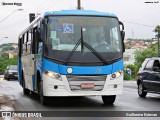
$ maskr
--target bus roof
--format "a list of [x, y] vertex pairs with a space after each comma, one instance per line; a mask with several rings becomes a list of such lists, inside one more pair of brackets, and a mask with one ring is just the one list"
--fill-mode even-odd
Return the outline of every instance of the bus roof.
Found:
[[97, 16], [104, 16], [117, 17], [116, 15], [111, 13], [101, 12], [90, 10], [60, 10], [62, 11], [57, 11], [45, 12], [44, 17], [46, 16], [55, 15], [81, 15], [94, 16], [92, 15]]

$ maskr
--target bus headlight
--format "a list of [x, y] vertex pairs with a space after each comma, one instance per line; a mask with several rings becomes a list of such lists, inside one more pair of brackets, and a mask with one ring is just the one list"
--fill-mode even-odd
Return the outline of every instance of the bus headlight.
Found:
[[55, 79], [61, 80], [61, 75], [57, 73], [49, 71], [44, 71], [44, 74]]
[[111, 75], [111, 80], [115, 79], [121, 76], [122, 74], [123, 76], [123, 71], [121, 70], [117, 72], [116, 72]]

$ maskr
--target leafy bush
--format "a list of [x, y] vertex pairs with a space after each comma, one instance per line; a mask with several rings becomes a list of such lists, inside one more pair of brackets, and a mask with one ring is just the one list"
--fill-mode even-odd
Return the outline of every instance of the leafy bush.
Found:
[[3, 73], [4, 74], [6, 67], [10, 65], [17, 65], [18, 59], [18, 58], [16, 55], [15, 57], [10, 59], [6, 56], [7, 57], [0, 57], [0, 73]]
[[147, 49], [141, 50], [136, 50], [134, 54], [135, 56], [135, 61], [134, 65], [138, 66], [137, 67], [136, 73], [140, 67], [145, 59], [149, 57], [153, 57], [157, 56], [157, 44], [156, 44], [151, 46]]
[[128, 74], [124, 72], [124, 80], [131, 80], [132, 77]]
[[[124, 70], [124, 80], [136, 80], [136, 77], [135, 79], [137, 71], [137, 66], [136, 65], [128, 64], [129, 65], [125, 65]], [[131, 75], [127, 74], [126, 68], [127, 69], [128, 67], [131, 71]]]
[[136, 75], [137, 71], [137, 66], [135, 65], [130, 64], [126, 65], [126, 68], [129, 68], [131, 71], [131, 75]]

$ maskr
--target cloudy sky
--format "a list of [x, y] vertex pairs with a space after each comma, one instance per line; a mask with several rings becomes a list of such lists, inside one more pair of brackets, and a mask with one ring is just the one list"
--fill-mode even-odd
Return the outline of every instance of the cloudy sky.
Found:
[[[84, 9], [87, 10], [94, 10], [107, 12], [116, 14], [119, 18], [119, 20], [123, 22], [125, 26], [126, 36], [126, 38], [152, 38], [156, 35], [153, 31], [156, 25], [160, 24], [160, 0], [106, 0], [81, 0], [81, 4]], [[43, 14], [46, 11], [62, 10], [67, 9], [76, 9], [77, 5], [77, 0], [0, 0], [0, 44], [4, 43], [13, 42], [17, 43], [18, 39], [18, 34], [24, 30], [27, 25], [28, 27], [29, 21], [29, 13]], [[12, 5], [2, 5], [2, 3], [22, 3], [22, 6]], [[23, 11], [19, 11], [16, 9], [20, 9], [20, 8], [24, 10]], [[146, 2], [154, 2], [152, 3], [144, 3]], [[4, 37], [8, 37], [9, 38], [4, 38]]]

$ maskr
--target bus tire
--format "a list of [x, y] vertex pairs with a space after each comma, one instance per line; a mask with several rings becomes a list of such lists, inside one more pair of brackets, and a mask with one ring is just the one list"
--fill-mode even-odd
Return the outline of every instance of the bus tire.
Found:
[[103, 103], [106, 105], [111, 105], [115, 102], [116, 96], [117, 95], [113, 95], [109, 96], [102, 96]]
[[30, 92], [30, 90], [25, 88], [25, 81], [24, 76], [22, 76], [23, 78], [22, 77], [23, 81], [23, 91], [24, 95], [28, 95]]
[[46, 103], [47, 98], [43, 95], [43, 89], [42, 82], [40, 82], [39, 87], [39, 89], [40, 101], [42, 105], [46, 105], [47, 101]]
[[36, 94], [32, 91], [30, 91], [30, 95], [33, 96]]

